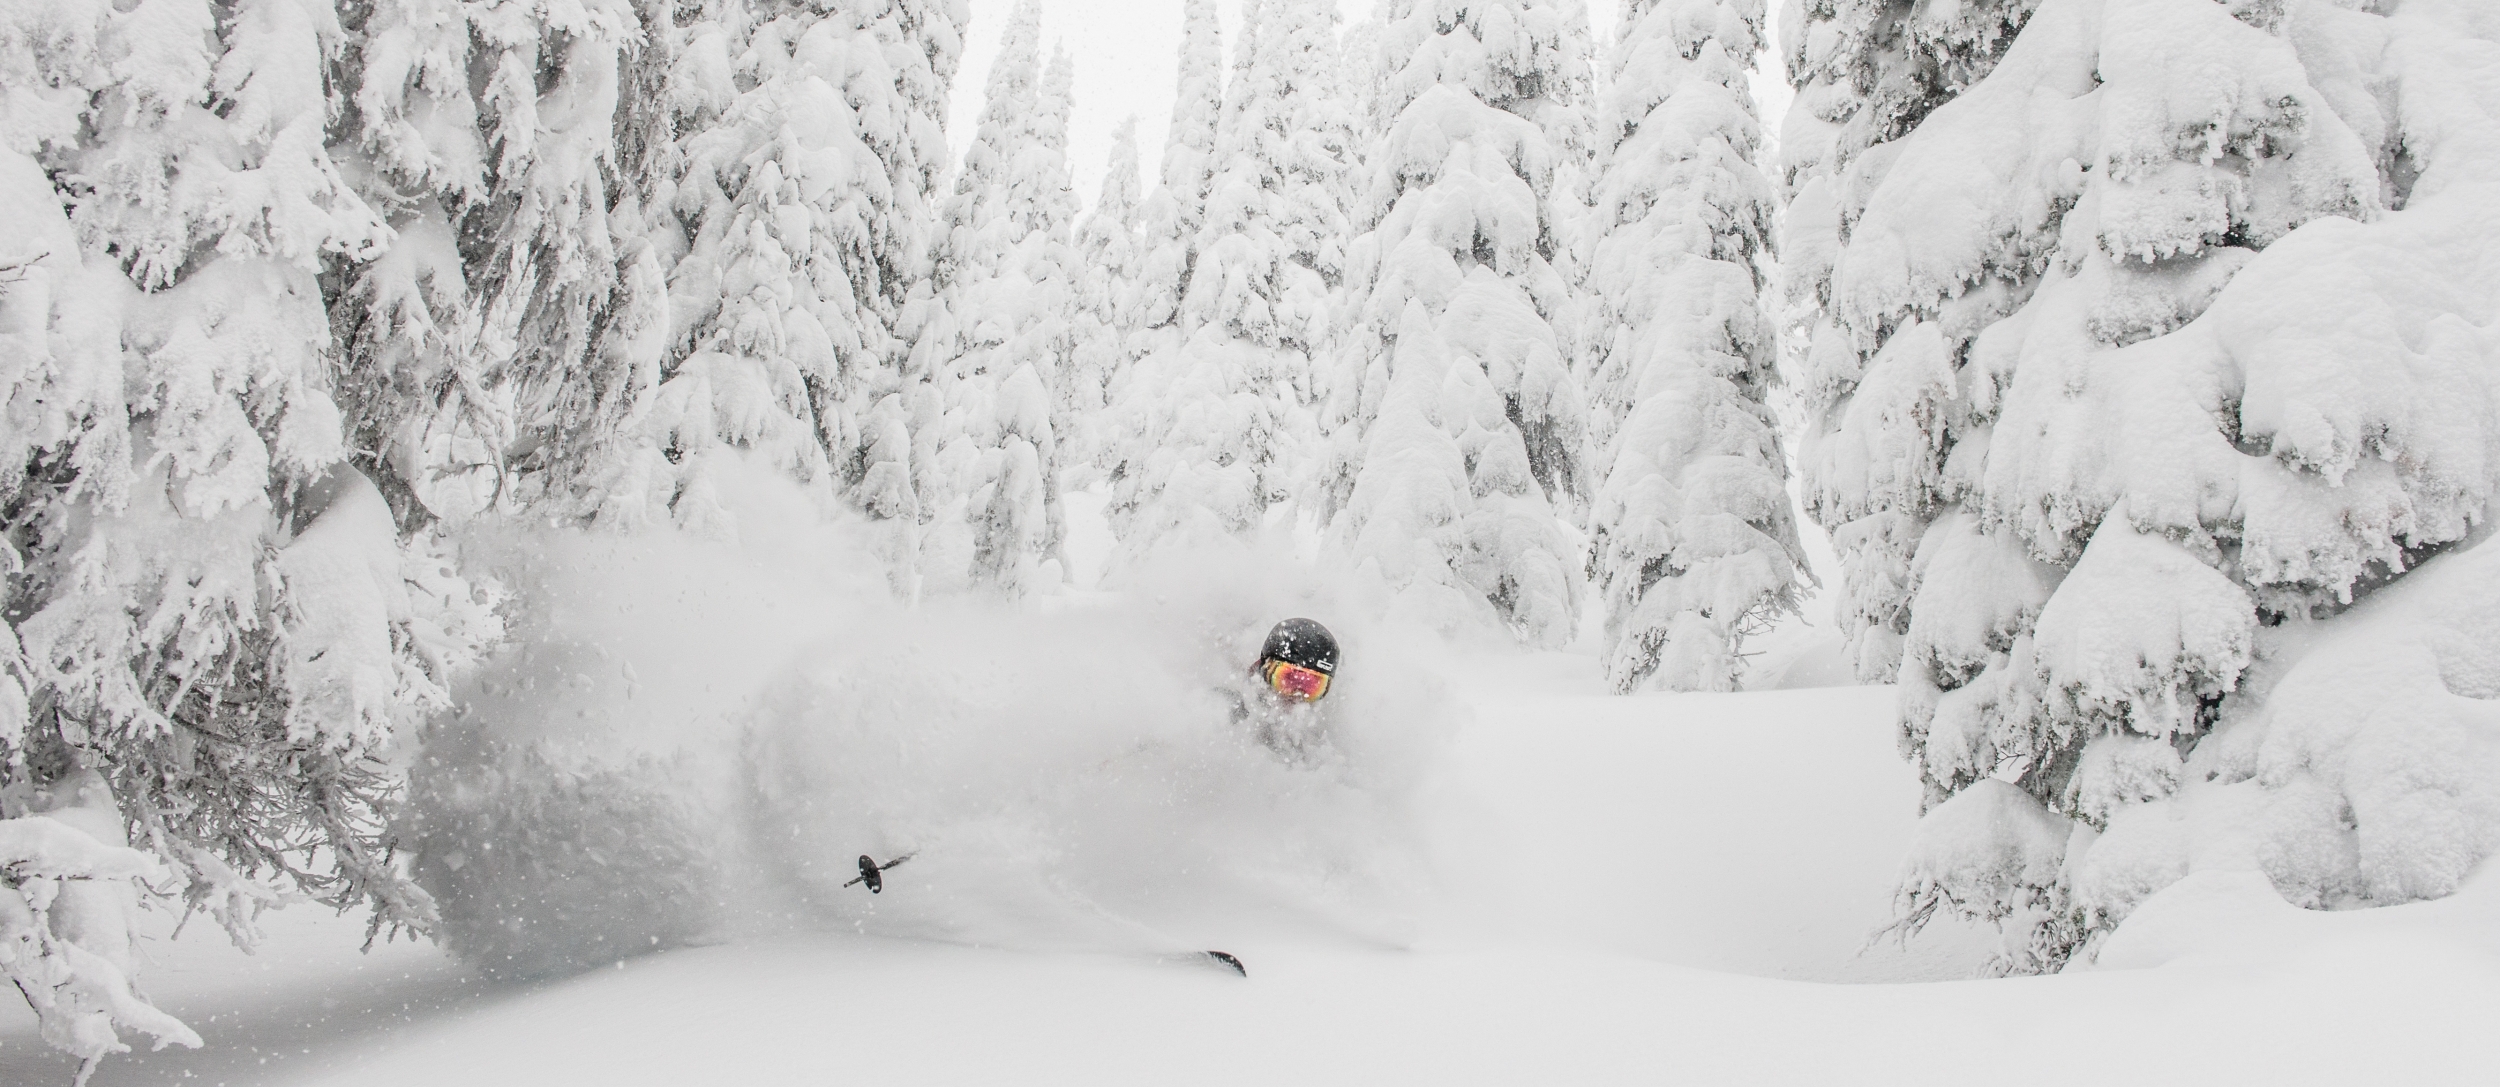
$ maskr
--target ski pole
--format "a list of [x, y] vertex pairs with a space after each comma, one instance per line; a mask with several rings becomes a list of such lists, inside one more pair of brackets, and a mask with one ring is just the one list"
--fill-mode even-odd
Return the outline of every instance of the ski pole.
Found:
[[906, 862], [916, 855], [916, 850], [881, 864], [868, 855], [861, 855], [856, 859], [860, 875], [842, 885], [846, 888], [864, 882], [872, 894], [881, 893], [883, 881], [882, 873]]

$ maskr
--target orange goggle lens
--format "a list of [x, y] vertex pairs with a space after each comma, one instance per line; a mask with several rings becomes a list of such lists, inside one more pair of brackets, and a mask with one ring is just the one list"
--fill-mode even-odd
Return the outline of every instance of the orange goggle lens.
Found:
[[1266, 680], [1273, 690], [1285, 698], [1301, 701], [1313, 701], [1323, 696], [1329, 688], [1331, 677], [1325, 673], [1295, 665], [1272, 661], [1266, 668]]

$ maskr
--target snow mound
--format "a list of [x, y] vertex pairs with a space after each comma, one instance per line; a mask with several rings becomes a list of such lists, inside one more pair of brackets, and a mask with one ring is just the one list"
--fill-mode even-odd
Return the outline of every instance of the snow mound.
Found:
[[2374, 910], [2325, 912], [2300, 909], [2284, 900], [2262, 873], [2252, 870], [2215, 870], [2189, 875], [2145, 900], [2107, 940], [2093, 965], [2099, 970], [2182, 969], [2282, 970], [2300, 962], [2357, 950], [2379, 951], [2383, 963], [2434, 941], [2447, 945], [2437, 949], [2450, 964], [2469, 966], [2478, 951], [2489, 965], [2500, 957], [2500, 876], [2478, 875], [2452, 898]]

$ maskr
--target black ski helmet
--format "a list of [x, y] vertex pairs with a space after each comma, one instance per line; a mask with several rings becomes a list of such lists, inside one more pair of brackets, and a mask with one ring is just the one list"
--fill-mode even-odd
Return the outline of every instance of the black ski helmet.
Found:
[[1261, 651], [1261, 660], [1274, 660], [1307, 668], [1332, 676], [1338, 664], [1339, 647], [1335, 638], [1322, 624], [1307, 618], [1291, 618], [1277, 624], [1269, 633]]

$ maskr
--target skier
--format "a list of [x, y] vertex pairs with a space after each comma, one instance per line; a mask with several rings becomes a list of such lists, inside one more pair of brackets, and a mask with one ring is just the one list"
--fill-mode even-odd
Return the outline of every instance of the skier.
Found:
[[1325, 743], [1325, 719], [1318, 704], [1331, 689], [1339, 658], [1339, 647], [1333, 635], [1322, 624], [1307, 618], [1291, 618], [1277, 624], [1269, 633], [1247, 676], [1256, 686], [1247, 692], [1229, 690], [1235, 723], [1253, 725], [1260, 742], [1297, 765], [1314, 761], [1317, 748]]

